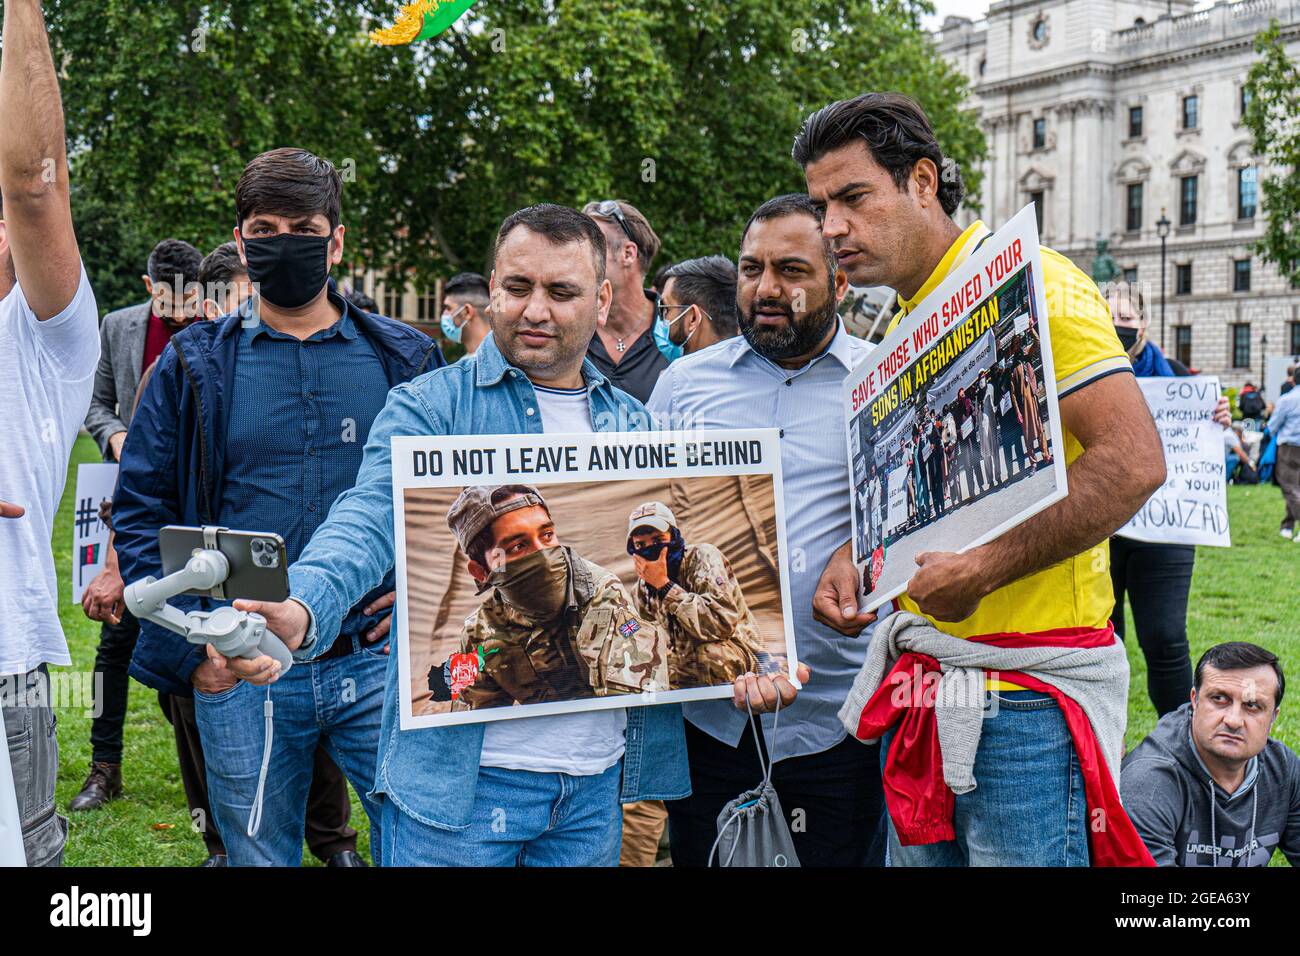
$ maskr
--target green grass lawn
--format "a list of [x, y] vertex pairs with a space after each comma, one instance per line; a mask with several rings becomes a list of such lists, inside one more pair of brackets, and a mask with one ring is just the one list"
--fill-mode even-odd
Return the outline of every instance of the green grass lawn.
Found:
[[[201, 836], [193, 830], [178, 770], [172, 729], [159, 708], [156, 692], [132, 680], [124, 736], [124, 795], [101, 810], [70, 814], [69, 837], [64, 859], [65, 865], [198, 866], [207, 856]], [[71, 604], [70, 568], [76, 464], [101, 460], [93, 441], [83, 434], [75, 445], [67, 483], [55, 526], [53, 545], [60, 581], [60, 613], [75, 671], [92, 671], [101, 625], [85, 618], [80, 606]], [[81, 787], [90, 761], [90, 718], [80, 709], [62, 709], [58, 714], [60, 765], [56, 799], [61, 812]], [[353, 805], [351, 825], [359, 831], [359, 852], [369, 860], [368, 821], [355, 793], [349, 789]], [[320, 865], [304, 847], [304, 865]]]
[[[1300, 548], [1276, 534], [1282, 506], [1280, 492], [1274, 486], [1235, 486], [1228, 489], [1233, 548], [1199, 548], [1188, 619], [1193, 660], [1214, 643], [1230, 640], [1249, 640], [1274, 650], [1295, 674], [1300, 657]], [[71, 815], [69, 841], [64, 861], [69, 865], [144, 865], [195, 866], [206, 856], [201, 837], [192, 830], [177, 767], [171, 727], [162, 716], [154, 691], [133, 682], [125, 731], [124, 796], [102, 810]], [[76, 464], [100, 460], [92, 440], [83, 435], [75, 446], [69, 478], [55, 527], [53, 546], [60, 577], [61, 616], [76, 671], [92, 670], [100, 625], [85, 618], [79, 605], [70, 604], [71, 533]], [[77, 793], [90, 759], [90, 720], [82, 711], [66, 709], [59, 712], [60, 770], [57, 797], [61, 809]], [[1132, 672], [1127, 740], [1130, 749], [1153, 727], [1156, 717], [1146, 694], [1144, 661], [1135, 639], [1129, 639], [1128, 649]], [[1294, 749], [1300, 750], [1300, 727], [1293, 704], [1284, 707], [1273, 733]], [[360, 833], [360, 851], [368, 856], [368, 823], [354, 793], [352, 824]], [[304, 849], [304, 862], [317, 863]], [[1127, 633], [1134, 633], [1130, 616]]]

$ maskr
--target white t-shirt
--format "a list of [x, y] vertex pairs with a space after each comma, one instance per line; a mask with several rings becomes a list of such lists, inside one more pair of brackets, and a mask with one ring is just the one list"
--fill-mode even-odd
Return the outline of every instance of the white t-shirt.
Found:
[[[614, 766], [624, 754], [625, 745], [626, 711], [620, 708], [505, 720], [486, 723], [480, 765], [537, 772], [560, 772], [578, 776], [599, 774]], [[534, 385], [545, 433], [588, 433], [593, 431], [586, 388], [571, 391], [544, 388]], [[559, 531], [560, 542], [564, 543], [562, 527]]]
[[83, 267], [74, 300], [57, 316], [38, 322], [18, 284], [0, 302], [0, 408], [6, 440], [0, 454], [0, 499], [26, 508], [23, 518], [0, 518], [0, 674], [22, 674], [44, 663], [67, 666], [71, 662], [58, 614], [59, 594], [51, 545], [52, 527], [64, 487], [69, 456], [89, 406], [99, 354], [98, 314], [94, 295]]

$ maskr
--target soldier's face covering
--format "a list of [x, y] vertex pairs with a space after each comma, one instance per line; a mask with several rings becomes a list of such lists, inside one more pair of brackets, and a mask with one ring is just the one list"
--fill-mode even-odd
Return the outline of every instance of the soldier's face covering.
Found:
[[685, 545], [684, 539], [677, 527], [671, 527], [668, 540], [654, 540], [639, 547], [635, 546], [642, 535], [632, 535], [627, 546], [628, 553], [650, 561], [656, 561], [665, 547], [668, 551], [667, 568], [669, 579], [678, 583], [681, 563], [684, 557]]
[[491, 572], [484, 583], [487, 587], [494, 588], [501, 600], [529, 618], [539, 621], [549, 620], [557, 616], [563, 608], [568, 587], [569, 564], [564, 549], [559, 546], [552, 546], [511, 561]]

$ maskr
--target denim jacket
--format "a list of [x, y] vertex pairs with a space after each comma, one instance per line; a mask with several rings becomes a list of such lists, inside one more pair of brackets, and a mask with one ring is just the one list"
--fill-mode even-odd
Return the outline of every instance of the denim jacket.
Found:
[[[533, 386], [523, 372], [509, 365], [489, 334], [472, 357], [396, 386], [373, 424], [355, 487], [340, 497], [289, 573], [292, 596], [307, 606], [312, 616], [312, 633], [294, 656], [308, 660], [326, 652], [336, 637], [344, 615], [394, 566], [394, 517], [391, 478], [391, 440], [394, 436], [543, 433], [543, 427]], [[392, 799], [403, 812], [426, 824], [447, 829], [464, 829], [470, 825], [484, 732], [483, 722], [400, 731], [398, 653], [390, 654], [374, 794]], [[623, 801], [683, 798], [691, 793], [680, 704], [628, 708], [621, 797]], [[588, 359], [583, 366], [594, 428], [598, 431], [648, 430], [651, 422], [641, 403], [612, 386]], [[391, 641], [404, 640], [395, 616]]]

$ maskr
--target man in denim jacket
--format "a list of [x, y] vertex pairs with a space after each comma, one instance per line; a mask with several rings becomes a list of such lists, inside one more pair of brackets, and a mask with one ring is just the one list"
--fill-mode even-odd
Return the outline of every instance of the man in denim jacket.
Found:
[[[605, 240], [591, 219], [567, 207], [543, 204], [518, 211], [506, 219], [497, 235], [492, 283], [492, 333], [471, 358], [394, 388], [373, 426], [355, 488], [341, 496], [290, 573], [292, 600], [283, 603], [237, 602], [237, 608], [261, 612], [298, 658], [316, 658], [333, 642], [344, 614], [394, 566], [394, 540], [390, 442], [394, 435], [507, 434], [648, 429], [650, 420], [639, 402], [611, 386], [585, 355], [599, 316], [609, 308], [611, 289], [604, 276]], [[374, 796], [383, 795], [383, 864], [388, 865], [616, 865], [620, 846], [620, 802], [685, 797], [690, 791], [679, 705], [596, 711], [399, 731], [398, 654], [390, 656]], [[261, 683], [268, 658], [226, 661], [236, 673]]]

